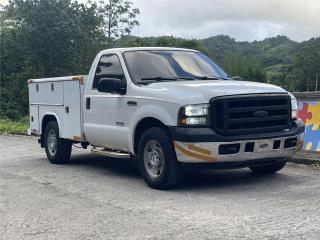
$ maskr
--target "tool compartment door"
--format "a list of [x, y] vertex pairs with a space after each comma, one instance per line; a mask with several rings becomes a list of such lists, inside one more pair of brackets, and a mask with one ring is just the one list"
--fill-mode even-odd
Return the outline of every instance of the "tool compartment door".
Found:
[[51, 82], [37, 82], [29, 84], [29, 100], [31, 105], [58, 105], [62, 106], [63, 104], [63, 86], [64, 82], [63, 81], [59, 81], [55, 82], [53, 81]]
[[82, 141], [82, 125], [81, 102], [81, 92], [80, 85], [79, 81], [76, 80], [72, 81], [64, 81], [64, 111], [61, 116], [62, 116], [63, 132], [63, 136], [66, 138], [72, 139], [76, 141]]
[[34, 134], [40, 134], [39, 116], [39, 106], [37, 105], [30, 105], [30, 125], [31, 133]]

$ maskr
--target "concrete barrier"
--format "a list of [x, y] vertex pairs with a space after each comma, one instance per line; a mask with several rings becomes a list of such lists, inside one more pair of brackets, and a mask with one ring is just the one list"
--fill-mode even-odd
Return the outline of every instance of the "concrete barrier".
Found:
[[294, 94], [297, 99], [299, 103], [299, 117], [306, 123], [305, 139], [303, 147], [303, 150], [307, 151], [320, 152], [320, 92], [299, 92]]

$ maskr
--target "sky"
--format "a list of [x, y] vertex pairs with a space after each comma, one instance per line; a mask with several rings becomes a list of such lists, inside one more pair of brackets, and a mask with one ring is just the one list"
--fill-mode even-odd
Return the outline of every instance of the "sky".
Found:
[[189, 38], [202, 38], [220, 34], [226, 34], [240, 41], [246, 41], [261, 40], [265, 38], [280, 35], [286, 35], [290, 38], [297, 41], [301, 41], [320, 36], [320, 0], [133, 0], [134, 6], [140, 9], [141, 13], [138, 19], [140, 22], [140, 27], [135, 30], [134, 34], [141, 36], [171, 35]]
[[[138, 19], [141, 25], [133, 30], [133, 35], [142, 36], [153, 36], [170, 35], [187, 38], [203, 38], [220, 34], [228, 35], [239, 41], [248, 41], [261, 40], [265, 38], [280, 35], [286, 35], [291, 39], [297, 41], [301, 41], [320, 36], [320, 0], [131, 0], [134, 6], [140, 9], [141, 14]], [[7, 2], [7, 0], [0, 0], [0, 2]], [[84, 0], [79, 0], [82, 2], [87, 2]]]

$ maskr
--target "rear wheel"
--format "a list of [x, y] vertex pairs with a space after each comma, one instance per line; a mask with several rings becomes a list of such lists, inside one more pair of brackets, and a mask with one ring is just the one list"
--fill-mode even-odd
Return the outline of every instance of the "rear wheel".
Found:
[[63, 164], [67, 163], [70, 159], [72, 147], [72, 144], [70, 140], [59, 138], [59, 128], [57, 122], [53, 121], [52, 121], [47, 124], [45, 131], [44, 141], [45, 143], [45, 149], [47, 157], [50, 162], [54, 164]]
[[279, 171], [285, 166], [287, 162], [285, 161], [282, 161], [278, 162], [266, 165], [260, 166], [253, 166], [249, 168], [255, 173], [258, 174], [273, 174]]
[[142, 175], [147, 184], [151, 187], [157, 189], [167, 189], [178, 185], [182, 178], [183, 174], [182, 169], [180, 165], [177, 161], [175, 152], [172, 145], [172, 141], [166, 129], [158, 127], [154, 127], [145, 131], [142, 136], [139, 142], [138, 153], [139, 168]]

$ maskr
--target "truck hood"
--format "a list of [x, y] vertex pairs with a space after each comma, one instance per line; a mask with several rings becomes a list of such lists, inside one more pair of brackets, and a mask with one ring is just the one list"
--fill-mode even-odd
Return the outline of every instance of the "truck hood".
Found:
[[263, 83], [251, 82], [245, 81], [223, 80], [206, 80], [204, 81], [200, 80], [198, 81], [186, 81], [164, 82], [153, 83], [149, 85], [142, 87], [144, 94], [150, 94], [150, 97], [172, 102], [180, 104], [197, 103], [202, 103], [209, 102], [210, 98], [221, 96], [243, 94], [273, 93], [287, 93], [285, 90], [277, 86]]

